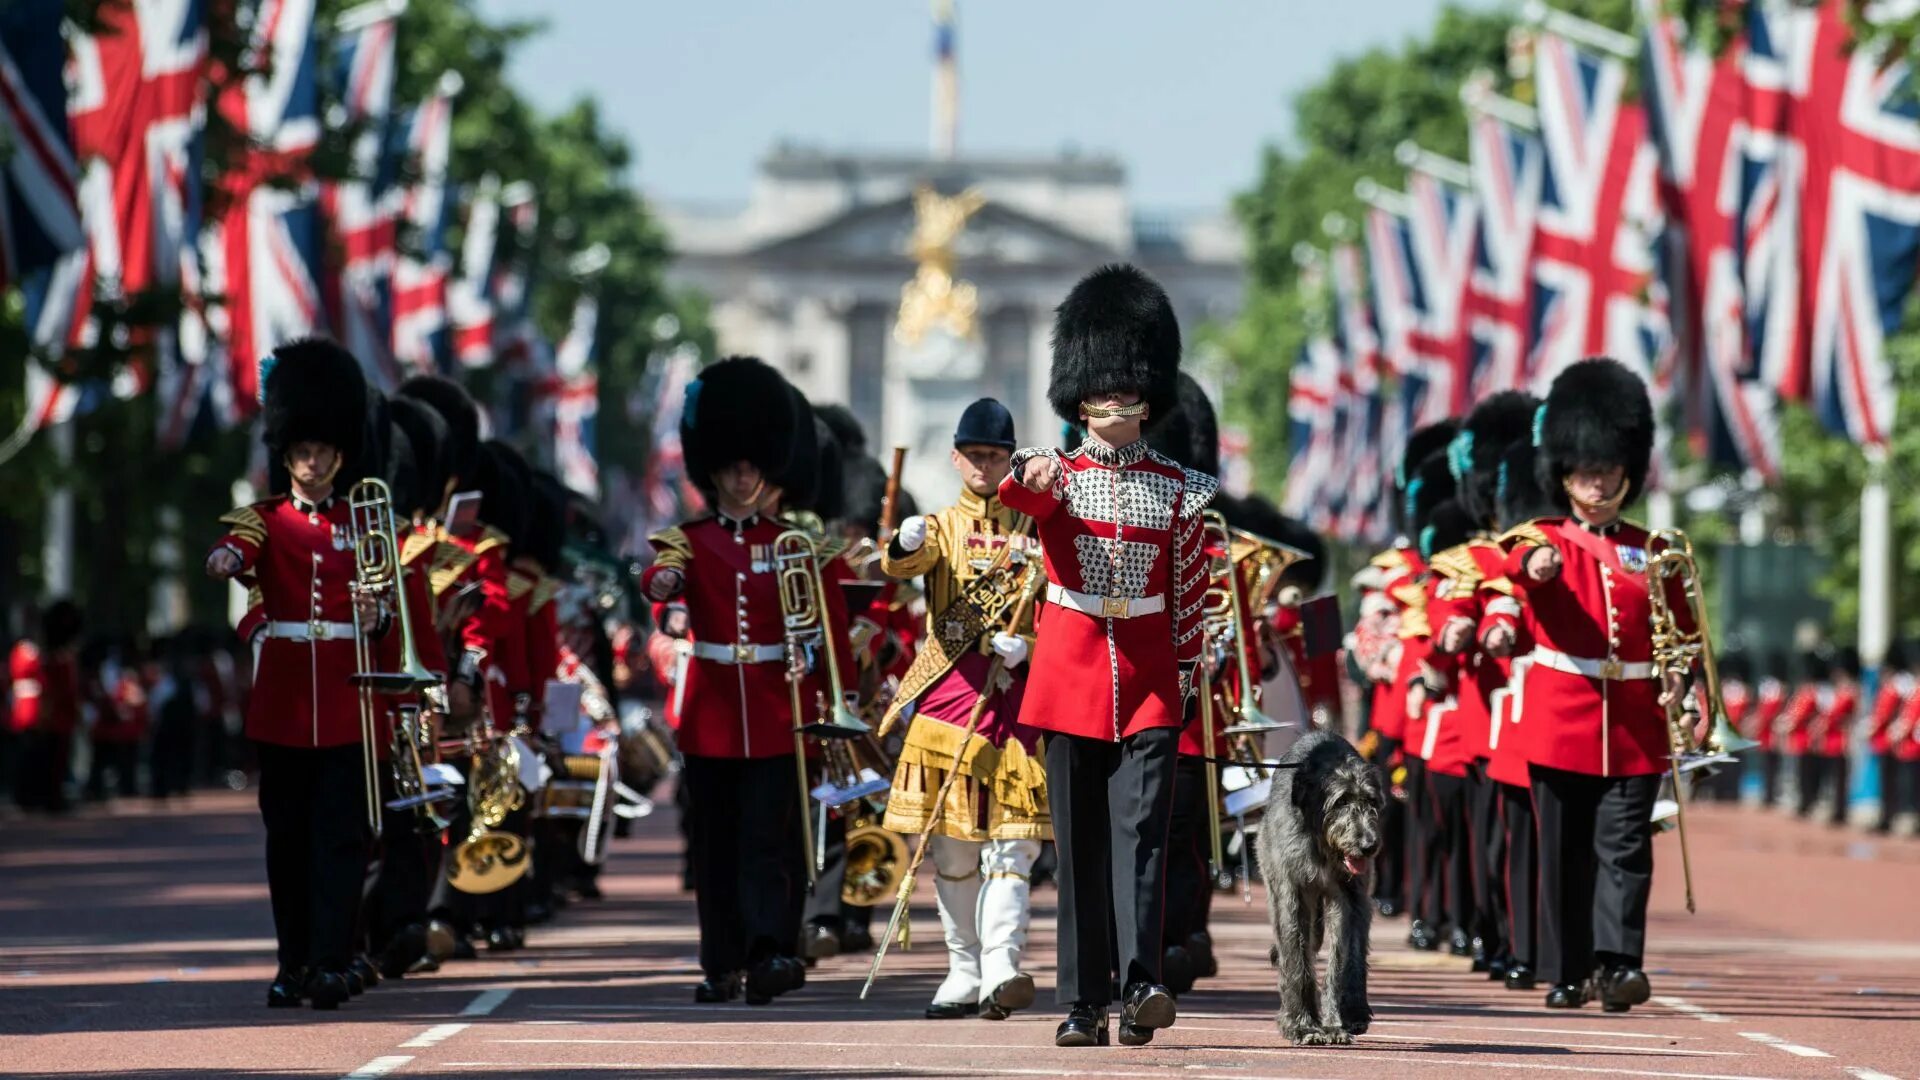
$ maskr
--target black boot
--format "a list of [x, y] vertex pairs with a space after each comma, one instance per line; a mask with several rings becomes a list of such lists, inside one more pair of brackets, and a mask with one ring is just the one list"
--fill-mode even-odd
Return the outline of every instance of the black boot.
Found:
[[308, 972], [304, 969], [287, 970], [281, 969], [269, 987], [267, 994], [267, 1007], [272, 1008], [282, 1008], [297, 1007], [303, 1003], [306, 984], [309, 978]]
[[1103, 1005], [1075, 1004], [1057, 1030], [1055, 1042], [1057, 1047], [1072, 1047], [1105, 1046], [1109, 1043], [1107, 1008]]
[[1407, 940], [1409, 946], [1419, 951], [1436, 951], [1442, 939], [1437, 930], [1423, 920], [1416, 918], [1412, 922]]
[[406, 927], [396, 934], [382, 951], [378, 963], [380, 973], [386, 978], [399, 979], [412, 968], [415, 962], [427, 955], [427, 927], [415, 923]]
[[1448, 952], [1453, 956], [1460, 957], [1472, 956], [1473, 950], [1471, 938], [1464, 929], [1454, 929], [1450, 935]]
[[1161, 984], [1137, 983], [1128, 992], [1122, 1011], [1117, 1040], [1123, 1045], [1136, 1046], [1150, 1043], [1154, 1030], [1173, 1026], [1176, 1019], [1176, 1005], [1172, 994]]
[[1545, 1007], [1556, 1009], [1571, 1009], [1581, 1007], [1587, 999], [1584, 986], [1574, 984], [1557, 984], [1548, 991], [1545, 1000]]
[[704, 979], [694, 989], [694, 1001], [699, 1004], [717, 1004], [730, 1002], [739, 996], [741, 987], [741, 977], [737, 972], [719, 976], [710, 976]]
[[340, 973], [350, 996], [359, 996], [365, 992], [366, 986], [365, 982], [350, 965], [347, 969]]
[[1492, 962], [1491, 958], [1488, 954], [1483, 939], [1476, 937], [1471, 940], [1470, 953], [1472, 960], [1471, 970], [1476, 973], [1484, 973], [1490, 970]]
[[1176, 996], [1187, 994], [1193, 987], [1196, 976], [1191, 955], [1187, 949], [1182, 946], [1168, 946], [1163, 953], [1162, 975], [1169, 991]]
[[1202, 930], [1190, 934], [1186, 943], [1187, 952], [1191, 955], [1196, 978], [1209, 978], [1218, 975], [1218, 964], [1214, 953], [1212, 941], [1209, 932]]
[[1508, 990], [1532, 990], [1536, 988], [1537, 978], [1534, 969], [1524, 963], [1514, 962], [1507, 967], [1505, 975], [1505, 982]]
[[354, 958], [349, 965], [349, 970], [359, 978], [364, 988], [369, 989], [379, 986], [382, 976], [370, 959], [363, 954]]
[[1621, 966], [1610, 966], [1602, 971], [1596, 978], [1595, 996], [1601, 1001], [1604, 1011], [1609, 1013], [1626, 1012], [1634, 1005], [1644, 1003], [1650, 999], [1650, 984], [1644, 972], [1637, 968]]
[[310, 978], [306, 987], [306, 995], [315, 1010], [333, 1010], [351, 997], [346, 976], [336, 972], [317, 973]]
[[810, 924], [805, 930], [803, 936], [804, 954], [809, 961], [830, 958], [838, 955], [842, 948], [841, 936], [828, 926], [820, 924]]

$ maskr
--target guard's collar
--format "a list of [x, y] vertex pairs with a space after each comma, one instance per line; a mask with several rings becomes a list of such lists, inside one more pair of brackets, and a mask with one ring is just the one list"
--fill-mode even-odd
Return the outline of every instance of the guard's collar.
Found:
[[715, 510], [715, 520], [729, 530], [736, 532], [759, 523], [762, 515], [757, 511], [752, 512], [744, 518], [736, 519], [729, 516], [723, 511]]
[[1624, 519], [1617, 517], [1612, 521], [1604, 525], [1595, 525], [1580, 518], [1576, 515], [1572, 515], [1571, 520], [1580, 528], [1589, 533], [1599, 536], [1610, 536], [1620, 531], [1624, 523]]
[[316, 503], [309, 502], [296, 495], [290, 495], [289, 500], [292, 507], [298, 512], [310, 514], [327, 509], [336, 501], [336, 497], [331, 494]]
[[1149, 448], [1144, 437], [1120, 448], [1114, 448], [1090, 436], [1081, 444], [1076, 453], [1087, 457], [1099, 465], [1111, 468], [1121, 468], [1143, 461], [1149, 452]]
[[981, 496], [962, 486], [957, 503], [958, 507], [969, 516], [978, 519], [984, 519], [992, 516], [1000, 509], [1001, 504], [996, 495]]

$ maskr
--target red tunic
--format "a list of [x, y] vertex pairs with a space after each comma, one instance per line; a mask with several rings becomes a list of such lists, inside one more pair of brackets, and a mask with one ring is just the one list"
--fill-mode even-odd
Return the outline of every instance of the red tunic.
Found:
[[[1515, 529], [1503, 540], [1508, 549], [1504, 575], [1519, 587], [1528, 628], [1536, 642], [1525, 686], [1528, 757], [1533, 764], [1587, 775], [1632, 776], [1659, 773], [1668, 767], [1669, 741], [1659, 682], [1644, 670], [1651, 666], [1650, 599], [1645, 571], [1651, 537], [1645, 528], [1621, 520], [1600, 536], [1570, 518], [1548, 518]], [[1534, 582], [1524, 570], [1528, 555], [1545, 544], [1557, 549], [1563, 562], [1560, 573], [1546, 582]], [[1671, 580], [1667, 597], [1685, 629], [1692, 629], [1683, 597]], [[1607, 666], [1614, 677], [1595, 677], [1549, 665], [1569, 662], [1590, 667]]]
[[1509, 664], [1482, 651], [1479, 646], [1489, 601], [1514, 593], [1504, 574], [1505, 551], [1492, 541], [1477, 539], [1439, 553], [1433, 559], [1435, 590], [1429, 606], [1428, 622], [1436, 635], [1455, 619], [1463, 619], [1471, 625], [1468, 644], [1454, 662], [1455, 690], [1461, 704], [1454, 718], [1462, 725], [1456, 737], [1470, 760], [1490, 759], [1493, 747], [1492, 718], [1493, 694], [1507, 685]]
[[330, 498], [317, 508], [283, 496], [232, 511], [221, 519], [230, 529], [216, 545], [234, 552], [260, 591], [265, 633], [249, 699], [245, 728], [248, 738], [277, 745], [314, 748], [355, 744], [361, 741], [358, 694], [351, 680], [356, 668], [350, 587], [355, 577], [355, 557], [348, 539], [348, 512], [343, 499]]
[[1889, 734], [1889, 741], [1897, 758], [1902, 761], [1920, 760], [1920, 691], [1908, 696], [1895, 719]]
[[1906, 699], [1912, 695], [1915, 685], [1915, 677], [1905, 672], [1889, 672], [1882, 677], [1875, 699], [1869, 722], [1869, 745], [1871, 752], [1877, 755], [1889, 752], [1892, 748], [1893, 723]]
[[98, 719], [90, 733], [91, 741], [97, 744], [138, 744], [145, 736], [150, 720], [150, 709], [146, 690], [137, 671], [130, 667], [122, 667], [112, 673], [102, 672], [96, 698]]
[[69, 652], [43, 653], [33, 642], [24, 639], [15, 643], [9, 658], [9, 669], [12, 703], [10, 730], [17, 734], [32, 730], [41, 730], [57, 734], [71, 734], [78, 724], [80, 695], [78, 664]]
[[543, 575], [537, 580], [528, 603], [524, 655], [528, 691], [531, 695], [530, 714], [534, 729], [539, 730], [546, 720], [542, 711], [547, 683], [557, 678], [562, 662], [555, 597], [558, 591], [558, 583]]
[[1809, 684], [1798, 687], [1788, 700], [1780, 722], [1787, 734], [1787, 753], [1796, 756], [1808, 754], [1811, 743], [1813, 722], [1823, 713], [1825, 705], [1823, 699], [1831, 692], [1822, 684]]
[[1788, 698], [1785, 685], [1779, 680], [1770, 676], [1762, 679], [1758, 688], [1750, 726], [1741, 728], [1741, 733], [1757, 741], [1759, 750], [1770, 751], [1775, 747], [1779, 728]]
[[[1213, 478], [1173, 463], [1138, 441], [1117, 451], [1091, 439], [1076, 450], [1024, 449], [1014, 454], [1013, 471], [1002, 483], [998, 495], [1005, 506], [1034, 517], [1050, 584], [1036, 617], [1036, 640], [1020, 723], [1050, 731], [1112, 741], [1155, 727], [1180, 727], [1202, 645], [1201, 609], [1208, 576], [1201, 548], [1201, 512], [1218, 488]], [[1052, 489], [1032, 492], [1016, 479], [1027, 459], [1050, 456], [1060, 468]], [[1062, 605], [1061, 598], [1105, 610], [1101, 597], [1132, 614], [1117, 618]]]
[[[687, 662], [677, 741], [685, 755], [731, 758], [765, 758], [794, 753], [793, 720], [784, 654], [776, 652], [784, 641], [784, 625], [773, 542], [789, 525], [757, 514], [740, 523], [715, 514], [650, 536], [657, 560], [641, 576], [640, 589], [655, 601], [684, 596], [695, 653]], [[824, 601], [844, 687], [851, 687], [855, 671], [846, 641], [846, 598], [829, 578]], [[802, 686], [803, 707], [811, 720], [817, 695], [826, 693], [823, 660]], [[744, 663], [699, 654], [717, 649], [764, 651], [764, 658], [751, 657]], [[665, 595], [659, 576], [669, 568], [681, 572], [684, 585], [672, 596]]]
[[1847, 743], [1859, 704], [1860, 696], [1857, 683], [1833, 688], [1821, 715], [1817, 735], [1812, 743], [1813, 751], [1821, 756], [1838, 757], [1847, 754]]
[[1388, 575], [1381, 592], [1394, 607], [1394, 633], [1399, 643], [1382, 658], [1382, 671], [1368, 674], [1386, 676], [1374, 680], [1371, 726], [1386, 737], [1409, 742], [1409, 729], [1414, 718], [1408, 716], [1406, 705], [1407, 681], [1419, 668], [1402, 666], [1407, 654], [1406, 642], [1426, 637], [1424, 591], [1418, 587], [1418, 578], [1426, 572], [1426, 566], [1416, 550], [1409, 546], [1400, 546], [1389, 550], [1371, 561]]

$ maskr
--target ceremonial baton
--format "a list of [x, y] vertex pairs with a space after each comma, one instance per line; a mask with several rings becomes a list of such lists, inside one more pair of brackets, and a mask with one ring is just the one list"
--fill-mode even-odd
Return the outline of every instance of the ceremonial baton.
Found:
[[[917, 871], [929, 848], [931, 836], [945, 809], [950, 790], [961, 774], [966, 750], [983, 718], [986, 707], [1004, 668], [1004, 659], [996, 654], [989, 668], [986, 680], [973, 706], [954, 765], [943, 782], [918, 838], [918, 845], [902, 878], [893, 912], [860, 994], [860, 999], [865, 1000], [878, 975], [891, 942], [901, 933], [916, 882]], [[1018, 627], [1038, 591], [1033, 586], [1045, 576], [1033, 571], [1029, 576], [1007, 626]]]
[[879, 540], [883, 545], [892, 538], [897, 526], [898, 497], [901, 487], [905, 458], [909, 448], [895, 445], [892, 450], [891, 464], [885, 489], [879, 525]]

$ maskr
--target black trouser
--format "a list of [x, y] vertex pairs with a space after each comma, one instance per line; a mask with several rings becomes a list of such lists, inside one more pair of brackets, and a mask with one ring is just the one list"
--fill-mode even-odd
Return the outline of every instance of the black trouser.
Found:
[[1444, 919], [1442, 829], [1437, 817], [1432, 788], [1432, 776], [1424, 759], [1406, 758], [1407, 778], [1404, 786], [1406, 794], [1407, 894], [1408, 911], [1413, 918], [1437, 927]]
[[[1406, 834], [1406, 806], [1402, 800], [1388, 797], [1382, 816], [1382, 851], [1386, 854], [1378, 860], [1372, 896], [1377, 901], [1392, 903], [1402, 911], [1406, 910], [1405, 884], [1407, 851]], [[1380, 735], [1374, 757], [1383, 793], [1392, 790], [1393, 757], [1400, 745], [1399, 740]]]
[[1472, 828], [1470, 781], [1465, 777], [1455, 777], [1428, 770], [1428, 783], [1435, 830], [1434, 854], [1446, 921], [1454, 929], [1473, 934], [1477, 924], [1474, 839]]
[[1650, 816], [1663, 774], [1609, 778], [1568, 772], [1536, 765], [1530, 766], [1539, 840], [1540, 893], [1538, 945], [1539, 975], [1550, 984], [1579, 983], [1592, 975], [1598, 963], [1639, 967], [1642, 963], [1653, 863], [1653, 827]]
[[343, 971], [354, 954], [354, 934], [368, 850], [364, 773], [359, 744], [311, 750], [260, 743], [256, 745], [260, 769], [259, 805], [266, 830], [267, 873], [281, 968], [290, 971], [307, 966], [321, 971]]
[[113, 793], [123, 797], [132, 797], [137, 794], [137, 769], [140, 747], [137, 741], [93, 741], [91, 748], [89, 773], [86, 785], [86, 797], [93, 800], [106, 799], [108, 792], [107, 774], [110, 770], [114, 775]]
[[1778, 804], [1782, 757], [1778, 750], [1756, 750], [1756, 764], [1761, 776], [1762, 796], [1763, 806], [1772, 807]]
[[13, 791], [16, 802], [23, 809], [46, 810], [64, 810], [67, 805], [65, 787], [68, 776], [71, 736], [66, 733], [35, 729], [21, 733], [16, 750], [17, 769]]
[[1848, 793], [1849, 761], [1845, 754], [1836, 756], [1816, 753], [1810, 751], [1801, 755], [1798, 761], [1798, 791], [1797, 810], [1802, 817], [1810, 816], [1823, 788], [1829, 790], [1832, 798], [1830, 820], [1837, 824], [1843, 824], [1846, 819]]
[[1045, 753], [1050, 805], [1059, 860], [1059, 911], [1057, 999], [1060, 1003], [1102, 1005], [1111, 1001], [1110, 972], [1120, 971], [1123, 989], [1138, 982], [1159, 983], [1162, 954], [1168, 836], [1171, 820], [1179, 729], [1170, 727], [1145, 730], [1116, 742], [1065, 735], [1050, 736]]
[[[824, 926], [837, 935], [843, 934], [851, 927], [869, 928], [873, 915], [873, 907], [846, 904], [842, 899], [847, 868], [847, 819], [840, 814], [829, 813], [823, 835], [816, 838], [816, 845], [824, 841], [823, 857], [816, 882], [806, 899], [804, 919], [807, 924]], [[816, 803], [815, 829], [820, 826]], [[855, 810], [855, 806], [851, 804], [844, 809]]]
[[1501, 813], [1498, 785], [1486, 775], [1487, 761], [1481, 758], [1469, 766], [1469, 804], [1473, 841], [1474, 901], [1477, 920], [1472, 932], [1482, 940], [1486, 955], [1492, 959], [1506, 952], [1507, 919], [1504, 884], [1506, 833]]
[[1192, 934], [1208, 930], [1211, 901], [1214, 891], [1210, 865], [1212, 857], [1211, 820], [1208, 809], [1207, 763], [1199, 758], [1182, 756], [1177, 759], [1167, 850], [1165, 946], [1184, 945]]
[[747, 760], [685, 755], [682, 780], [688, 791], [691, 815], [689, 831], [700, 933], [700, 964], [707, 977], [722, 978], [771, 956], [794, 956], [798, 943], [802, 907], [808, 889], [799, 821], [799, 784], [792, 755]]
[[1537, 962], [1538, 842], [1531, 792], [1528, 788], [1496, 783], [1506, 839], [1504, 875], [1505, 905], [1508, 921], [1507, 943], [1510, 956], [1519, 963], [1533, 968]]

